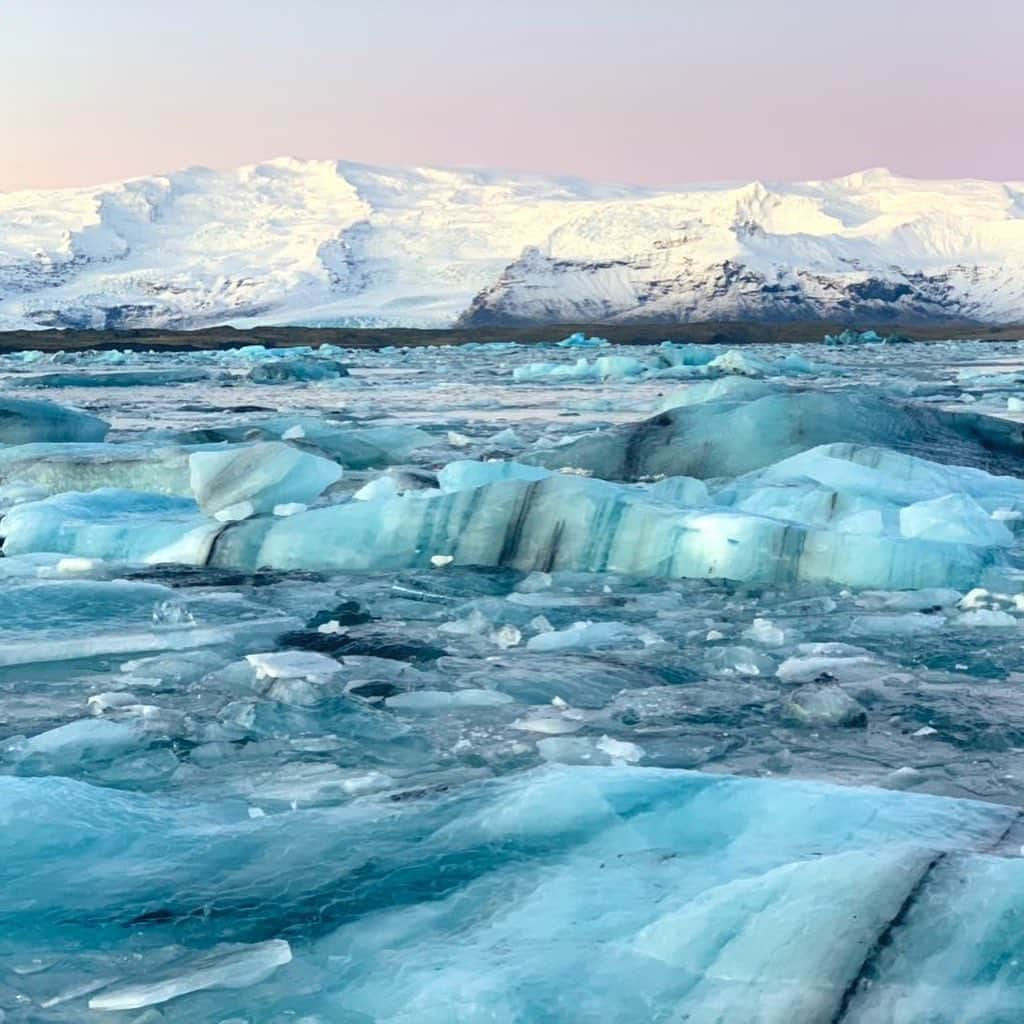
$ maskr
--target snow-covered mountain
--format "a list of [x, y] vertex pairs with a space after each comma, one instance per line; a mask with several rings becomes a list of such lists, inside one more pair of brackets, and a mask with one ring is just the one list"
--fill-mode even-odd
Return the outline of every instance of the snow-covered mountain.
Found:
[[194, 169], [99, 187], [0, 194], [0, 327], [192, 327], [214, 324], [299, 323], [432, 326], [491, 323], [859, 317], [874, 321], [952, 318], [1004, 323], [1024, 320], [1024, 183], [912, 180], [877, 169], [830, 181], [650, 189], [589, 184], [580, 180], [469, 170], [373, 167], [354, 163], [281, 159], [228, 171]]

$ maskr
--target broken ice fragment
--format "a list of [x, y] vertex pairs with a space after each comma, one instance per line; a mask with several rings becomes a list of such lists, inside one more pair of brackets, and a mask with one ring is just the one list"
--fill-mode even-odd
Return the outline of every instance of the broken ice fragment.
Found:
[[228, 944], [217, 946], [190, 962], [186, 961], [161, 972], [161, 977], [112, 988], [90, 999], [89, 1008], [94, 1010], [123, 1011], [161, 1004], [189, 993], [216, 988], [240, 989], [254, 985], [266, 979], [279, 967], [290, 962], [292, 958], [291, 947], [286, 940], [274, 939], [250, 945]]

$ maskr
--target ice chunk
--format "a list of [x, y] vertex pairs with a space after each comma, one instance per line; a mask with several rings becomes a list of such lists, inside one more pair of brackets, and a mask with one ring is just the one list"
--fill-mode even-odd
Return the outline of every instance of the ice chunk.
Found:
[[845, 393], [789, 390], [748, 401], [721, 401], [667, 410], [641, 423], [612, 428], [577, 439], [572, 443], [532, 454], [524, 460], [550, 468], [576, 467], [612, 480], [634, 480], [647, 477], [683, 475], [703, 478], [734, 476], [767, 466], [816, 446], [840, 442], [883, 446], [942, 462], [1014, 472], [1024, 446], [1013, 434], [1014, 424], [967, 413], [952, 413], [921, 405], [904, 404], [871, 393]]
[[293, 356], [258, 363], [249, 370], [246, 376], [249, 381], [258, 384], [279, 384], [297, 382], [311, 382], [340, 379], [349, 376], [347, 367], [335, 360], [319, 357]]
[[631, 947], [637, 952], [672, 967], [683, 981], [684, 1005], [703, 1020], [724, 1022], [743, 1019], [760, 1024], [837, 1020], [846, 985], [858, 977], [866, 951], [899, 911], [910, 890], [927, 869], [928, 854], [888, 850], [879, 852], [851, 851], [781, 866], [754, 877], [731, 880], [704, 893], [677, 910], [668, 912], [636, 935]]
[[[194, 803], [56, 778], [0, 778], [0, 881], [5, 949], [41, 955], [81, 941], [93, 922], [137, 922], [103, 929], [103, 943], [88, 964], [93, 976], [108, 976], [111, 968], [128, 977], [94, 996], [93, 1009], [129, 1009], [212, 987], [261, 986], [193, 997], [173, 1015], [185, 1019], [263, 1018], [280, 1004], [293, 1009], [301, 986], [301, 1012], [334, 1020], [336, 1007], [381, 1021], [598, 1019], [619, 1022], [670, 1019], [777, 1022], [833, 1019], [862, 974], [872, 977], [871, 991], [914, 980], [900, 965], [918, 941], [903, 928], [935, 911], [929, 893], [953, 905], [932, 948], [948, 959], [925, 979], [952, 963], [966, 978], [981, 965], [1016, 958], [1021, 941], [1009, 910], [1020, 897], [1014, 875], [973, 879], [961, 902], [954, 894], [961, 859], [950, 857], [949, 890], [938, 874], [946, 850], [967, 855], [996, 841], [1017, 818], [1014, 808], [891, 792], [624, 767], [551, 767], [485, 783], [418, 790], [408, 799], [317, 807], [318, 776], [283, 766], [279, 786], [262, 774], [235, 790], [296, 803], [288, 813], [263, 813], [245, 800]], [[285, 964], [291, 952], [266, 942], [285, 931], [303, 935], [296, 974], [264, 980], [263, 970]], [[585, 744], [594, 758], [630, 760], [638, 754], [613, 735]], [[174, 940], [198, 947], [167, 962]], [[253, 936], [245, 947], [222, 945], [237, 932]], [[316, 925], [300, 934], [298, 923], [314, 906]], [[402, 965], [381, 985], [381, 964]], [[325, 893], [345, 896], [340, 907], [324, 901]], [[982, 939], [984, 953], [957, 948]], [[895, 964], [881, 969], [890, 940]], [[346, 786], [329, 765], [329, 785]], [[554, 752], [572, 754], [565, 744], [546, 744]]]
[[41, 442], [98, 442], [103, 440], [109, 429], [109, 424], [97, 417], [45, 401], [28, 399], [0, 398], [0, 445], [17, 445]]
[[582, 332], [576, 332], [557, 343], [557, 347], [562, 348], [587, 349], [606, 347], [610, 344], [608, 340], [597, 336], [591, 337]]
[[69, 444], [32, 444], [0, 449], [0, 481], [36, 485], [51, 494], [73, 491], [88, 491], [109, 487], [179, 496], [190, 496], [188, 464], [189, 456], [194, 449], [132, 443], [102, 444], [73, 443]]
[[482, 689], [467, 689], [453, 691], [421, 690], [398, 694], [387, 699], [386, 704], [389, 708], [412, 711], [435, 712], [456, 710], [461, 708], [484, 707], [494, 707], [513, 703], [513, 698], [499, 691]]
[[702, 404], [721, 400], [739, 402], [750, 401], [782, 391], [782, 386], [761, 380], [756, 380], [740, 376], [728, 376], [709, 381], [699, 381], [671, 393], [662, 400], [658, 408], [659, 412], [671, 409]]
[[63, 774], [75, 762], [104, 760], [114, 757], [139, 745], [141, 733], [135, 725], [98, 718], [87, 718], [67, 723], [32, 737], [10, 749], [7, 757], [19, 762], [30, 759], [58, 765]]
[[342, 468], [334, 462], [299, 450], [284, 442], [266, 442], [248, 446], [193, 453], [189, 459], [190, 481], [192, 490], [201, 508], [211, 516], [244, 504], [247, 510], [244, 514], [227, 516], [222, 518], [240, 519], [256, 513], [271, 513], [276, 505], [294, 502], [307, 504], [344, 475]]
[[241, 989], [262, 982], [281, 966], [293, 960], [289, 942], [279, 939], [273, 939], [251, 945], [227, 944], [215, 947], [200, 957], [177, 964], [174, 968], [160, 972], [160, 976], [131, 984], [113, 987], [89, 999], [89, 1009], [105, 1011], [123, 1011], [161, 1004], [189, 993], [216, 988]]
[[92, 368], [27, 374], [16, 379], [19, 386], [29, 387], [66, 388], [133, 388], [143, 386], [155, 387], [196, 383], [207, 379], [210, 375], [208, 370], [195, 367], [162, 367], [153, 369], [143, 368], [100, 370]]
[[449, 492], [468, 490], [504, 480], [517, 480], [532, 481], [544, 479], [551, 475], [549, 471], [539, 467], [526, 465], [516, 462], [500, 460], [485, 462], [462, 460], [447, 464], [438, 474], [438, 481], [442, 490]]
[[1013, 534], [1003, 524], [991, 518], [981, 506], [967, 494], [950, 494], [943, 497], [915, 503], [900, 510], [900, 528], [902, 536], [989, 546], [1007, 546], [1013, 542]]
[[17, 506], [4, 517], [4, 552], [7, 556], [43, 551], [132, 563], [178, 562], [201, 565], [207, 561], [212, 543], [222, 527], [203, 516], [192, 500], [123, 490], [105, 488], [86, 494], [72, 492]]
[[799, 725], [810, 727], [846, 727], [863, 726], [867, 724], [866, 709], [837, 685], [801, 687], [785, 701], [784, 716]]
[[582, 765], [617, 765], [634, 764], [643, 759], [644, 750], [636, 744], [617, 740], [604, 736], [597, 740], [585, 737], [563, 736], [551, 736], [537, 741], [538, 752], [545, 761], [563, 764]]
[[324, 682], [341, 672], [341, 665], [333, 659], [312, 651], [283, 651], [246, 655], [246, 661], [255, 669], [258, 679], [287, 679], [300, 678], [315, 682]]
[[994, 1024], [1019, 1020], [1024, 1009], [1019, 930], [1015, 924], [1024, 910], [1024, 862], [1020, 858], [976, 857], [938, 857], [879, 948], [870, 978], [864, 977], [850, 995], [846, 1020], [851, 1024], [913, 1024], [926, 1020], [931, 1024]]
[[530, 382], [568, 380], [584, 381], [589, 380], [599, 381], [612, 379], [620, 380], [642, 376], [651, 369], [650, 365], [634, 357], [626, 356], [600, 356], [591, 363], [583, 356], [573, 364], [537, 362], [515, 367], [513, 371], [513, 379], [518, 382]]
[[418, 428], [404, 425], [376, 427], [353, 427], [347, 423], [307, 416], [281, 416], [263, 420], [197, 429], [168, 435], [177, 443], [196, 444], [227, 442], [279, 441], [285, 432], [301, 430], [303, 435], [295, 439], [304, 450], [327, 457], [348, 469], [363, 469], [388, 466], [403, 462], [412, 451], [431, 443], [431, 435]]
[[529, 651], [547, 652], [580, 648], [598, 648], [635, 643], [639, 640], [643, 642], [649, 642], [650, 634], [620, 622], [596, 622], [583, 621], [575, 623], [563, 630], [554, 630], [541, 633], [529, 639], [526, 646]]
[[974, 609], [962, 613], [956, 617], [956, 623], [963, 626], [993, 628], [1015, 628], [1019, 626], [1019, 620], [1012, 615], [1004, 611], [996, 609]]

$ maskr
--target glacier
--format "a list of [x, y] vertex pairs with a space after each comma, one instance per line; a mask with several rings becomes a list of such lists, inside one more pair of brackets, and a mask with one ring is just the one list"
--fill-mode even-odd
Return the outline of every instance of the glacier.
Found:
[[[192, 328], [225, 323], [428, 327], [489, 324], [862, 319], [903, 323], [941, 319], [993, 323], [1019, 323], [1024, 305], [1024, 182], [914, 180], [876, 168], [825, 181], [728, 184], [669, 189], [641, 188], [476, 169], [379, 167], [351, 162], [283, 158], [229, 170], [192, 168], [97, 186], [0, 194], [0, 329], [65, 328]], [[268, 382], [283, 365], [253, 369]], [[301, 372], [330, 373], [326, 364], [309, 362]]]
[[1024, 381], [1024, 342], [742, 347], [615, 344], [554, 333], [550, 344], [429, 348], [0, 354], [0, 583], [0, 1017], [6, 1024], [306, 1022], [577, 1024], [647, 1020], [774, 1024], [1002, 1024], [1022, 1018], [1024, 662], [1024, 418], [1009, 402]]

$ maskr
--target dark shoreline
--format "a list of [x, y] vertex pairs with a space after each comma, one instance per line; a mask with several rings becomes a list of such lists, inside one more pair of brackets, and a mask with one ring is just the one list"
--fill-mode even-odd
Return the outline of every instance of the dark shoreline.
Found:
[[[331, 344], [345, 348], [374, 350], [390, 346], [413, 347], [488, 342], [513, 342], [531, 344], [557, 341], [576, 331], [602, 336], [619, 345], [644, 345], [665, 341], [733, 345], [759, 344], [820, 343], [826, 333], [837, 334], [852, 324], [828, 321], [803, 321], [795, 322], [712, 322], [681, 324], [556, 324], [529, 326], [434, 329], [394, 328], [326, 328], [271, 326], [248, 328], [212, 327], [188, 331], [162, 330], [48, 330], [0, 332], [0, 353], [38, 349], [48, 352], [94, 349], [160, 350], [171, 352], [261, 344], [271, 348]], [[999, 326], [966, 322], [939, 322], [932, 324], [859, 324], [853, 329], [864, 330], [874, 327], [880, 334], [899, 336], [911, 341], [976, 340], [992, 342], [1024, 340], [1024, 323]]]

